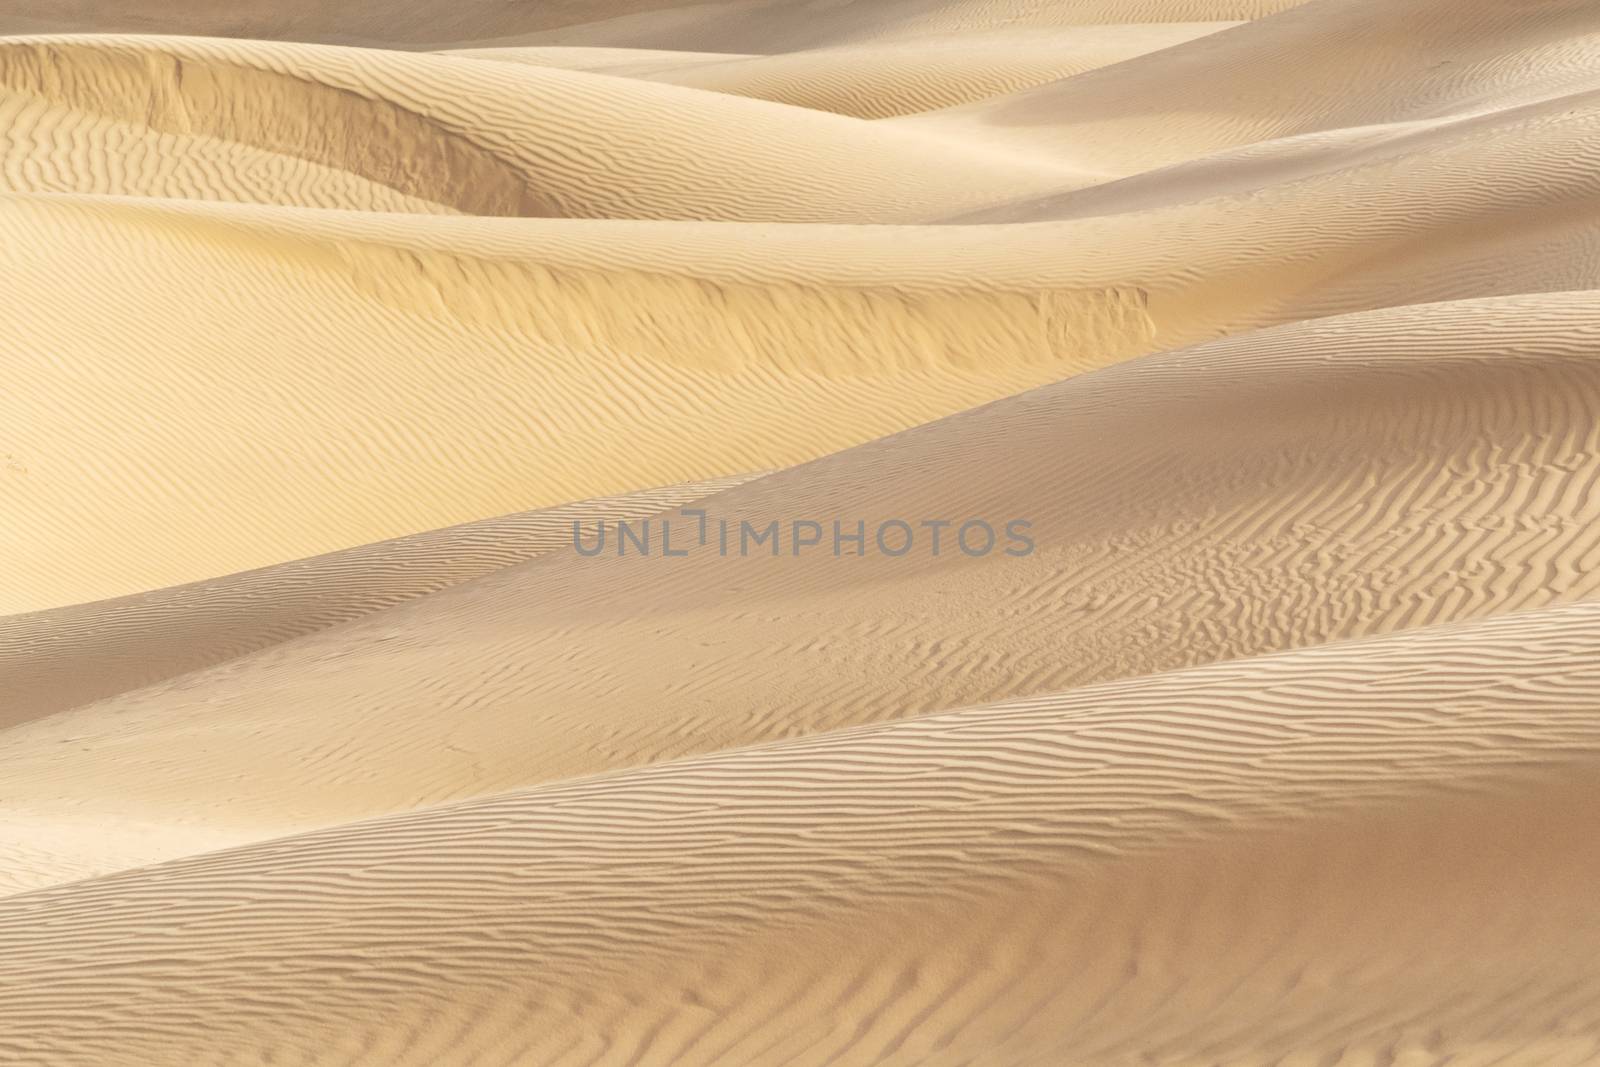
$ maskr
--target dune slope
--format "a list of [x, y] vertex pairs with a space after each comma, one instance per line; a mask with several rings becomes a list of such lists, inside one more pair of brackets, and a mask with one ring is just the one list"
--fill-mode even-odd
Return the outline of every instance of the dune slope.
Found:
[[[1407, 309], [1285, 327], [1087, 374], [723, 491], [705, 503], [708, 539], [696, 544], [697, 517], [662, 514], [648, 557], [612, 532], [605, 553], [587, 558], [573, 547], [225, 663], [46, 718], [18, 703], [22, 724], [0, 736], [12, 803], [35, 823], [95, 817], [148, 840], [151, 860], [184, 853], [170, 826], [243, 840], [710, 751], [1351, 638], [1580, 600], [1596, 592], [1596, 410], [1600, 405], [1600, 306], [1589, 292]], [[59, 860], [41, 854], [27, 880], [43, 885], [93, 862], [94, 842], [63, 836]], [[875, 541], [882, 522], [918, 523], [916, 551], [891, 556]], [[996, 531], [989, 552], [962, 551], [960, 525], [978, 518]], [[1011, 556], [1000, 531], [1025, 520], [1033, 551]], [[820, 546], [796, 552], [799, 519], [818, 522]], [[873, 539], [860, 547], [833, 543], [833, 522]], [[922, 516], [951, 522], [937, 556]], [[752, 535], [776, 522], [779, 541], [753, 542]], [[663, 558], [662, 536], [676, 537], [680, 557]], [[82, 795], [84, 775], [104, 791], [99, 801]], [[596, 524], [582, 525], [582, 543], [594, 550]]]
[[396, 817], [0, 900], [0, 1055], [65, 1065], [227, 1060], [243, 1048], [276, 1062], [432, 1064], [607, 1063], [1157, 1063], [1277, 1063], [1290, 1054], [1483, 1063], [1514, 1050], [1552, 1063], [1585, 1062], [1599, 1005], [1590, 976], [1600, 932], [1588, 889], [1600, 871], [1596, 841], [1600, 614], [1585, 606], [1294, 653], [685, 761]]
[[327, 5], [304, 0], [195, 0], [150, 2], [123, 0], [15, 0], [0, 17], [0, 34], [91, 32], [168, 33], [417, 48], [502, 39], [546, 40], [550, 43], [732, 52], [797, 49], [831, 43], [924, 35], [930, 32], [985, 29], [1008, 25], [1059, 26], [1241, 20], [1289, 9], [1306, 0], [1056, 0], [1046, 3], [981, 0], [895, 0], [884, 4], [832, 3], [821, 0], [740, 0], [712, 5], [675, 0], [552, 0], [532, 5], [476, 0], [442, 6], [434, 0], [400, 0], [396, 3]]
[[[1471, 114], [1600, 87], [1592, 58], [1600, 15], [1586, 0], [1466, 4], [1443, 0], [1316, 0], [1276, 15], [1011, 96], [903, 120], [906, 125], [1067, 158], [1079, 165], [1127, 174], [1202, 156], [1222, 149], [1298, 135]], [[1197, 85], [1208, 89], [1204, 106], [1193, 106]]]
[[871, 119], [913, 114], [1009, 94], [1188, 41], [1232, 26], [1231, 22], [1178, 22], [1075, 26], [1055, 28], [1009, 26], [990, 30], [965, 29], [945, 36], [924, 36], [754, 56], [639, 49], [614, 49], [554, 46], [466, 49], [452, 54], [499, 61], [594, 71], [710, 90]]
[[[1124, 357], [1225, 332], [1366, 308], [1600, 285], [1598, 171], [1586, 165], [1600, 111], [1585, 101], [1426, 137], [1410, 150], [1259, 190], [1037, 226], [779, 227], [565, 220], [518, 221], [275, 210], [256, 206], [30, 196], [0, 202], [10, 240], [0, 252], [19, 298], [0, 309], [9, 362], [23, 387], [0, 396], [13, 436], [2, 533], [11, 551], [40, 561], [0, 598], [0, 610], [27, 610], [130, 593], [538, 506], [789, 464]], [[109, 507], [124, 530], [158, 527], [193, 550], [152, 558], [132, 538], [86, 552], [80, 538], [105, 524]], [[117, 415], [130, 394], [160, 419], [131, 424]], [[196, 310], [190, 294], [218, 287], [229, 296]], [[75, 292], [94, 292], [92, 316], [75, 311]], [[248, 411], [218, 401], [251, 395]], [[302, 404], [307, 387], [327, 402]]]
[[186, 585], [39, 612], [0, 616], [0, 687], [9, 697], [0, 728], [197, 670], [322, 630], [572, 545], [571, 524], [632, 523], [693, 502], [744, 480], [737, 477], [687, 484], [490, 519]]
[[[1011, 193], [1058, 187], [1071, 171], [905, 130], [878, 129], [848, 117], [740, 97], [577, 71], [422, 54], [284, 43], [87, 35], [0, 40], [0, 86], [27, 118], [6, 154], [44, 149], [54, 189], [25, 184], [34, 170], [13, 162], [7, 168], [24, 183], [18, 191], [118, 192], [98, 163], [114, 149], [83, 151], [83, 139], [139, 140], [157, 192], [172, 188], [174, 163], [196, 175], [196, 186], [180, 194], [195, 199], [234, 199], [250, 191], [233, 183], [225, 164], [253, 149], [278, 163], [293, 182], [307, 186], [306, 205], [382, 209], [416, 201], [477, 215], [863, 222], [915, 221]], [[353, 199], [333, 204], [329, 171], [342, 178]], [[124, 186], [140, 178], [122, 168]], [[268, 186], [282, 200], [279, 181]]]
[[[30, 564], [0, 591], [0, 612], [38, 609], [148, 590], [463, 522], [591, 497], [785, 466], [1048, 381], [1076, 367], [1147, 347], [1152, 330], [1137, 288], [1009, 285], [923, 262], [905, 286], [860, 270], [848, 247], [824, 258], [838, 281], [796, 265], [751, 265], [723, 230], [697, 231], [698, 248], [673, 239], [681, 230], [486, 230], [479, 219], [439, 231], [399, 225], [392, 216], [304, 215], [115, 200], [34, 197], [0, 200], [0, 225], [16, 240], [0, 247], [18, 299], [0, 307], [0, 344], [15, 388], [0, 395], [10, 469], [0, 485], [0, 548]], [[182, 547], [182, 552], [149, 553], [155, 540]], [[100, 533], [113, 523], [124, 535], [104, 544]]]

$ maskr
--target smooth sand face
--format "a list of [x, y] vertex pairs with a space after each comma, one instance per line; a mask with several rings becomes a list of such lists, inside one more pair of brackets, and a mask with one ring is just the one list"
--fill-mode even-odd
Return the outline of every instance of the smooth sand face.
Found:
[[[1586, 0], [965, 0], [320, 4], [134, 4], [12, 3], [0, 36], [0, 1060], [0, 1065], [621, 1065], [1534, 1065], [1600, 1063], [1600, 786], [1600, 8]], [[1024, 521], [1030, 551], [962, 552], [959, 525]], [[652, 554], [618, 553], [618, 523], [651, 523]], [[903, 520], [917, 547], [892, 556], [871, 532]], [[865, 555], [831, 545], [833, 523], [866, 528]], [[740, 531], [775, 523], [781, 541], [739, 551]]]

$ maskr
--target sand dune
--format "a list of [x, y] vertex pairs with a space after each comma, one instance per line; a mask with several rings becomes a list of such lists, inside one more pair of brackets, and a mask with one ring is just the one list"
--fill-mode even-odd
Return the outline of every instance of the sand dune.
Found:
[[[1179, 162], [1228, 148], [1309, 133], [1476, 114], [1600, 87], [1600, 73], [1593, 68], [1593, 42], [1600, 33], [1600, 11], [1585, 0], [1463, 4], [1452, 0], [1317, 0], [1307, 4], [1166, 50], [1001, 99], [905, 120], [905, 124], [1068, 158], [1078, 166], [1128, 173]], [[1218, 87], [1204, 107], [1190, 107], [1197, 85]], [[1341, 91], [1327, 91], [1336, 78]]]
[[536, 3], [16, 0], [1, 15], [0, 206], [0, 1065], [972, 1065], [1041, 1067], [1581, 1065], [1600, 1062], [1600, 850], [1600, 219], [1600, 8], [1586, 0], [572, 0]]
[[860, 43], [918, 39], [1012, 27], [1044, 28], [1141, 24], [1146, 25], [1247, 20], [1294, 7], [1306, 0], [1053, 0], [1043, 3], [984, 0], [893, 0], [889, 3], [781, 3], [774, 0], [721, 4], [675, 4], [570, 22], [541, 29], [505, 32], [475, 43], [617, 47], [746, 52], [769, 54]]
[[[1596, 169], [1572, 164], [1593, 151], [1597, 110], [1583, 106], [1426, 140], [1418, 151], [1255, 193], [1028, 227], [725, 227], [341, 214], [62, 198], [11, 198], [0, 206], [11, 241], [1, 251], [21, 299], [0, 310], [10, 367], [29, 387], [0, 396], [16, 468], [0, 523], [12, 548], [46, 561], [0, 594], [0, 609], [27, 610], [138, 592], [527, 508], [791, 464], [1108, 362], [1226, 331], [1380, 306], [1597, 285]], [[101, 279], [93, 315], [63, 313], [87, 279]], [[153, 555], [142, 548], [141, 528], [184, 543], [185, 553]], [[90, 550], [82, 540], [113, 520], [131, 536]], [[229, 298], [196, 310], [191, 294], [225, 278]], [[136, 425], [115, 416], [130, 395], [159, 417]], [[310, 382], [328, 403], [308, 406], [299, 399]], [[1364, 191], [1352, 208], [1338, 194], [1351, 185]], [[248, 410], [230, 408], [227, 397], [252, 396]]]
[[758, 56], [590, 47], [510, 47], [460, 50], [456, 55], [569, 69], [580, 69], [716, 91], [864, 118], [877, 119], [934, 110], [1008, 94], [1185, 42], [1233, 25], [1227, 21], [1062, 27], [1053, 31], [1038, 27], [969, 30], [943, 37], [923, 37]]
[[138, 0], [15, 0], [0, 18], [0, 34], [95, 32], [169, 33], [418, 48], [510, 38], [546, 38], [545, 43], [715, 51], [787, 51], [849, 41], [878, 40], [1009, 26], [1064, 26], [1242, 20], [1292, 8], [1306, 0], [1054, 0], [1044, 3], [1009, 0], [897, 0], [884, 4], [775, 0], [739, 0], [709, 4], [672, 0], [553, 0], [531, 5], [475, 0], [444, 6], [432, 0], [401, 0], [397, 3], [332, 5], [303, 0]]
[[313, 633], [572, 545], [571, 523], [631, 523], [687, 505], [746, 479], [737, 477], [639, 492], [486, 520], [187, 585], [34, 613], [0, 616], [0, 686], [9, 696], [0, 727], [155, 683]]
[[[0, 262], [19, 277], [18, 301], [0, 309], [0, 344], [19, 389], [0, 395], [0, 420], [14, 427], [0, 543], [39, 562], [0, 591], [0, 610], [26, 610], [131, 593], [495, 515], [599, 495], [784, 466], [1056, 378], [1072, 369], [1148, 347], [1151, 330], [1138, 291], [1111, 287], [1049, 292], [924, 269], [921, 285], [829, 285], [806, 269], [751, 267], [722, 231], [699, 231], [708, 254], [674, 266], [676, 228], [633, 235], [623, 231], [412, 230], [377, 219], [153, 208], [134, 201], [0, 199], [0, 224], [18, 240], [0, 248]], [[99, 291], [92, 316], [71, 310], [87, 284]], [[150, 419], [133, 425], [119, 415], [135, 397]], [[210, 292], [224, 278], [227, 296], [198, 307], [192, 294]], [[635, 251], [653, 233], [665, 258]], [[113, 521], [124, 536], [101, 546], [101, 531]], [[149, 553], [152, 540], [183, 546], [182, 552]], [[1093, 348], [1054, 347], [1070, 336]]]
[[[57, 183], [74, 163], [89, 164], [83, 184], [104, 184], [94, 170], [101, 153], [65, 150], [85, 136], [126, 137], [126, 124], [143, 122], [152, 135], [179, 135], [161, 145], [160, 159], [176, 159], [205, 178], [188, 196], [214, 200], [228, 179], [181, 155], [193, 138], [230, 140], [340, 171], [411, 197], [471, 214], [780, 221], [913, 222], [1012, 191], [1049, 190], [1070, 176], [1063, 166], [1029, 162], [812, 110], [583, 72], [382, 51], [196, 38], [26, 37], [0, 44], [0, 83], [25, 100], [51, 103], [39, 123], [62, 122], [66, 129], [41, 131], [28, 124], [22, 146], [66, 142], [50, 155]], [[360, 201], [336, 206], [382, 207]], [[326, 195], [325, 183], [305, 182]]]
[[1600, 612], [1589, 605], [1295, 653], [674, 763], [401, 816], [0, 900], [0, 1051], [64, 1065], [220, 1060], [250, 1048], [283, 1062], [477, 1063], [1191, 1063], [1197, 1047], [1212, 1061], [1254, 1065], [1329, 1046], [1358, 1061], [1481, 1062], [1512, 1052], [1546, 1063], [1586, 1061], [1598, 1005], [1590, 975], [1600, 933], [1589, 890], [1600, 869], [1592, 828], [1597, 796]]
[[[759, 529], [777, 520], [789, 542], [795, 517], [873, 529], [889, 518], [1028, 520], [1037, 550], [1026, 556], [960, 553], [952, 526], [939, 557], [928, 546], [903, 557], [739, 546], [722, 555], [716, 541], [682, 559], [650, 555], [564, 551], [181, 677], [41, 719], [60, 702], [16, 707], [27, 723], [0, 736], [12, 802], [38, 819], [85, 814], [80, 775], [101, 783], [105, 824], [183, 825], [241, 840], [737, 746], [1350, 638], [1561, 603], [1595, 594], [1597, 439], [1600, 303], [1585, 293], [1423, 307], [1310, 323], [1129, 363], [1054, 385], [723, 491], [705, 504], [712, 518]], [[83, 869], [82, 843], [64, 839], [61, 869]], [[154, 834], [151, 860], [182, 843]], [[54, 881], [56, 866], [41, 859], [36, 881]], [[181, 739], [208, 737], [203, 760]], [[678, 518], [680, 547], [695, 520]]]

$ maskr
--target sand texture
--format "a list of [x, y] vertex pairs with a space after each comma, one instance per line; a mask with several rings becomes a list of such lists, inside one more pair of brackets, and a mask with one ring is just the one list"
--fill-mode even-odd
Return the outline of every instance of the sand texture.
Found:
[[1569, 1067], [1600, 1063], [1600, 42], [1594, 0], [399, 0], [15, 0], [0, 11], [0, 952], [0, 1065], [7, 1067], [912, 1067]]

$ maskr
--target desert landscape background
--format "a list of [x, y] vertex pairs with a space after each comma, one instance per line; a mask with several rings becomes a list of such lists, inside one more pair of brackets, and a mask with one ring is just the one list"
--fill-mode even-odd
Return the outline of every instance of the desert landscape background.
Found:
[[[0, 966], [0, 1063], [11, 1065], [997, 1065], [1001, 1067], [1453, 1067], [1600, 1064], [1600, 3], [1590, 0], [404, 0], [8, 0], [0, 10]], [[1032, 552], [582, 553], [574, 531], [700, 512], [738, 523], [1027, 520]]]

